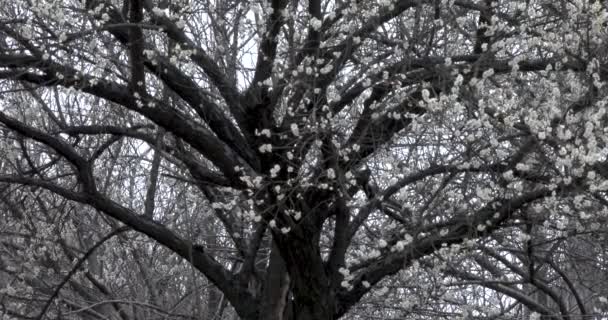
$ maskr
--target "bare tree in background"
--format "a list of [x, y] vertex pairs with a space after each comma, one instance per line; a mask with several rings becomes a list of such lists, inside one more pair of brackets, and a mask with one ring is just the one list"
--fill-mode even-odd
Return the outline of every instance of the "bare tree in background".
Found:
[[84, 1], [0, 0], [0, 313], [7, 319], [204, 319], [287, 320], [359, 319], [516, 318], [586, 319], [606, 313], [608, 289], [599, 273], [606, 272], [608, 164], [606, 142], [607, 14], [605, 1], [476, 1], [408, 1], [234, 0], [218, 1], [90, 0]]

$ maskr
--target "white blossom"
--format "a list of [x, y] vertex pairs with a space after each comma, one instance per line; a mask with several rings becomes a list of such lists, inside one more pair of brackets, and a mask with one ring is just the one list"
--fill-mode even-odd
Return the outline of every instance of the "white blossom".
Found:
[[270, 144], [263, 144], [258, 148], [261, 153], [271, 153], [272, 151], [272, 145]]
[[313, 30], [317, 31], [321, 28], [322, 24], [322, 21], [316, 18], [317, 17], [312, 17], [310, 20], [310, 24], [313, 29]]
[[334, 169], [330, 168], [327, 171], [327, 175], [328, 179], [331, 179], [332, 180], [336, 178], [336, 174]]
[[281, 169], [281, 167], [277, 164], [275, 164], [270, 170], [271, 178], [276, 178], [278, 174]]

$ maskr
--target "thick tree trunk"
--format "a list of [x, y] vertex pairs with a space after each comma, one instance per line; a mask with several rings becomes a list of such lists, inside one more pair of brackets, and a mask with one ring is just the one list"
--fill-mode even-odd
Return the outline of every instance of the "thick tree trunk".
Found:
[[290, 320], [334, 320], [334, 315], [333, 308], [330, 307], [333, 303], [321, 301], [316, 302], [318, 303], [310, 304], [301, 304], [295, 303], [294, 308], [294, 312]]
[[285, 264], [277, 246], [273, 243], [271, 251], [269, 264], [266, 273], [266, 279], [264, 285], [261, 310], [259, 320], [286, 320], [288, 302], [288, 298], [290, 286], [290, 279]]
[[278, 243], [291, 280], [292, 290], [291, 312], [289, 320], [333, 320], [336, 308], [336, 304], [334, 290], [330, 278], [326, 272], [325, 268], [318, 245], [318, 238], [314, 236], [297, 239], [291, 238], [288, 243]]

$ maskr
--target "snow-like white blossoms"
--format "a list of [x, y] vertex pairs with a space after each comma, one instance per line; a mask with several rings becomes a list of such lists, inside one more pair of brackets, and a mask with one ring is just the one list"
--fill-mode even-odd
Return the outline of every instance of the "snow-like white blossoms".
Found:
[[322, 21], [316, 18], [317, 17], [312, 17], [310, 20], [310, 25], [313, 29], [313, 30], [317, 31], [321, 28], [322, 24]]
[[380, 239], [378, 242], [378, 247], [383, 248], [385, 248], [387, 246], [387, 242], [383, 239]]
[[154, 15], [159, 16], [164, 16], [166, 13], [166, 11], [158, 7], [154, 7], [153, 9], [152, 7], [152, 13], [153, 11]]
[[334, 169], [330, 168], [327, 171], [327, 175], [328, 179], [331, 179], [332, 180], [336, 178], [336, 174]]
[[281, 169], [281, 167], [277, 164], [275, 164], [270, 170], [271, 179], [272, 178], [276, 178]]
[[328, 64], [326, 65], [319, 70], [320, 73], [324, 75], [329, 73], [333, 70], [333, 66], [334, 65]]
[[291, 133], [295, 136], [298, 137], [300, 134], [299, 128], [297, 124], [296, 123], [292, 123], [290, 126]]
[[272, 151], [272, 145], [270, 144], [263, 144], [257, 149], [261, 152], [259, 153], [271, 153]]

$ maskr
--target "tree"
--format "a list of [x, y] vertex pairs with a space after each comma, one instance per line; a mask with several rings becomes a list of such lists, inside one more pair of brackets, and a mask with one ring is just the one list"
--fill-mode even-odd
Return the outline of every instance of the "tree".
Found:
[[[383, 317], [472, 315], [513, 317], [520, 306], [544, 316], [562, 318], [599, 312], [606, 289], [585, 287], [586, 279], [574, 279], [578, 266], [605, 271], [606, 196], [608, 172], [606, 145], [606, 4], [599, 1], [325, 1], [210, 1], [97, 0], [65, 1], [24, 0], [4, 3], [0, 8], [1, 147], [0, 176], [3, 214], [2, 313], [11, 318], [61, 318], [70, 317], [133, 319], [156, 317], [270, 319], [339, 319], [347, 314], [354, 319], [379, 314]], [[582, 246], [584, 237], [596, 237], [600, 256], [583, 263], [576, 257], [564, 268], [569, 246]], [[567, 304], [550, 284], [563, 283], [578, 304]], [[534, 288], [554, 301], [529, 298]], [[403, 301], [391, 307], [393, 298]]]

